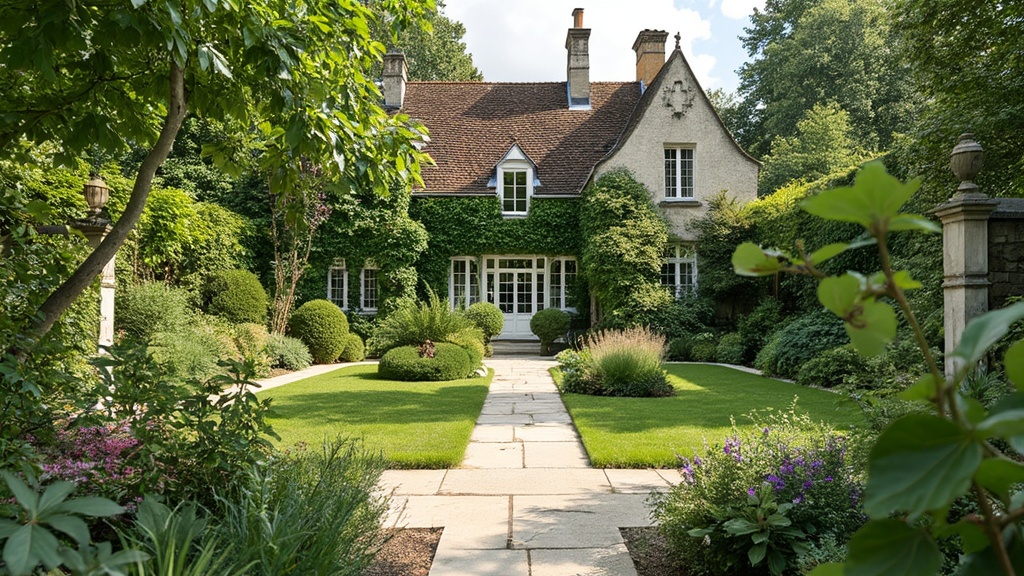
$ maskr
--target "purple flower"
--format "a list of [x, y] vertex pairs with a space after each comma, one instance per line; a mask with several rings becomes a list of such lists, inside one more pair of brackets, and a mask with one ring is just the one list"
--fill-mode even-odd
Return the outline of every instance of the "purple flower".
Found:
[[803, 495], [798, 495], [797, 497], [793, 498], [792, 503], [795, 504], [800, 504], [804, 501]]
[[747, 495], [754, 496], [755, 494], [755, 488], [753, 487], [749, 487], [747, 493], [749, 494]]
[[827, 476], [822, 480], [825, 482], [831, 482], [833, 481], [833, 477], [831, 476]]
[[766, 481], [771, 484], [775, 491], [781, 491], [786, 485], [784, 480], [778, 476], [771, 474], [766, 477]]

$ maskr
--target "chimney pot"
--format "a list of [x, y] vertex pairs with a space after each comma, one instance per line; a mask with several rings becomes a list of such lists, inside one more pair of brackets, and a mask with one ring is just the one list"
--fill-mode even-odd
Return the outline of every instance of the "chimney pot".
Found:
[[574, 21], [574, 28], [583, 28], [583, 18], [584, 8], [575, 8], [572, 13]]
[[403, 105], [407, 79], [407, 65], [405, 55], [400, 52], [387, 52], [384, 57], [383, 83], [384, 103], [386, 108], [396, 108], [400, 109]]
[[665, 43], [669, 34], [664, 31], [645, 29], [639, 33], [633, 45], [633, 49], [636, 54], [636, 80], [643, 82], [644, 86], [649, 86], [660, 71], [665, 61]]

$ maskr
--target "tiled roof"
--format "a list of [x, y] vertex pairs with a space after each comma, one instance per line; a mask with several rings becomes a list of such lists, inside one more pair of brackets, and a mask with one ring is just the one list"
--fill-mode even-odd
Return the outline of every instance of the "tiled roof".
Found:
[[566, 83], [409, 82], [401, 111], [426, 125], [431, 139], [425, 149], [434, 159], [437, 165], [423, 167], [424, 188], [417, 191], [432, 193], [495, 193], [487, 185], [497, 163], [515, 142], [537, 165], [537, 174], [542, 186], [536, 190], [536, 195], [580, 193], [597, 162], [613, 148], [624, 129], [641, 95], [639, 82], [591, 82], [591, 110], [567, 109]]

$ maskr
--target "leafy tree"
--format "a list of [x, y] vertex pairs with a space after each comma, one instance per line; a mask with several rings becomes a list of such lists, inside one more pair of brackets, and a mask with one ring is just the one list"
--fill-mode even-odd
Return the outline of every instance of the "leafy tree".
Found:
[[891, 17], [884, 0], [767, 0], [764, 11], [755, 12], [742, 40], [752, 60], [740, 68], [740, 93], [743, 99], [741, 108], [750, 115], [749, 125], [738, 131], [743, 145], [754, 154], [764, 154], [773, 138], [794, 136], [797, 124], [816, 103], [835, 102], [848, 112], [856, 139], [867, 148], [887, 149], [907, 110], [908, 72], [896, 48], [898, 38], [892, 33], [889, 23]]
[[[402, 115], [388, 116], [379, 105], [379, 91], [363, 72], [379, 59], [384, 47], [370, 38], [369, 25], [376, 17], [358, 0], [295, 2], [280, 0], [258, 0], [241, 4], [228, 0], [210, 0], [184, 5], [177, 0], [162, 2], [77, 2], [14, 0], [0, 4], [0, 94], [0, 157], [30, 160], [24, 144], [58, 143], [57, 160], [71, 162], [86, 151], [109, 153], [132, 146], [147, 150], [135, 177], [131, 198], [105, 240], [42, 304], [36, 331], [45, 334], [120, 247], [141, 216], [156, 173], [170, 151], [187, 113], [223, 122], [241, 132], [256, 126], [265, 143], [261, 158], [262, 165], [280, 168], [273, 173], [285, 187], [295, 181], [297, 169], [291, 158], [308, 158], [321, 162], [330, 179], [340, 190], [363, 189], [385, 193], [392, 183], [417, 178], [422, 155], [410, 144], [420, 136]], [[433, 0], [378, 0], [378, 9], [391, 16], [391, 29], [398, 32], [433, 8]], [[229, 147], [214, 150], [214, 160], [229, 160]]]
[[865, 153], [856, 145], [848, 113], [835, 102], [824, 104], [816, 103], [797, 125], [797, 135], [792, 137], [779, 136], [772, 140], [771, 152], [765, 159], [759, 178], [759, 194], [767, 194], [795, 180], [814, 181], [842, 169], [851, 167], [865, 159]]
[[[444, 16], [444, 1], [437, 1], [437, 12], [427, 16], [431, 27], [415, 27], [404, 30], [391, 46], [406, 55], [409, 79], [421, 81], [483, 81], [482, 73], [473, 64], [472, 55], [466, 52], [466, 46], [462, 39], [466, 32], [464, 24]], [[375, 77], [379, 76], [382, 67], [377, 67]]]

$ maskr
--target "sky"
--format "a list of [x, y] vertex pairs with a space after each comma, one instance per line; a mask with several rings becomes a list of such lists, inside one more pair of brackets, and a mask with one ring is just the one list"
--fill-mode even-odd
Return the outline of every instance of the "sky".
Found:
[[464, 40], [477, 68], [483, 73], [485, 81], [565, 81], [566, 57], [565, 42], [567, 29], [572, 26], [572, 10], [578, 7], [584, 9], [584, 27], [590, 28], [590, 75], [592, 81], [631, 81], [635, 79], [635, 55], [631, 46], [642, 29], [664, 30], [670, 33], [666, 48], [669, 53], [674, 47], [674, 35], [680, 32], [682, 50], [704, 89], [723, 88], [733, 93], [739, 83], [735, 72], [748, 58], [739, 38], [755, 7], [762, 9], [765, 0], [445, 0], [444, 12], [449, 18], [462, 22], [467, 30]]

